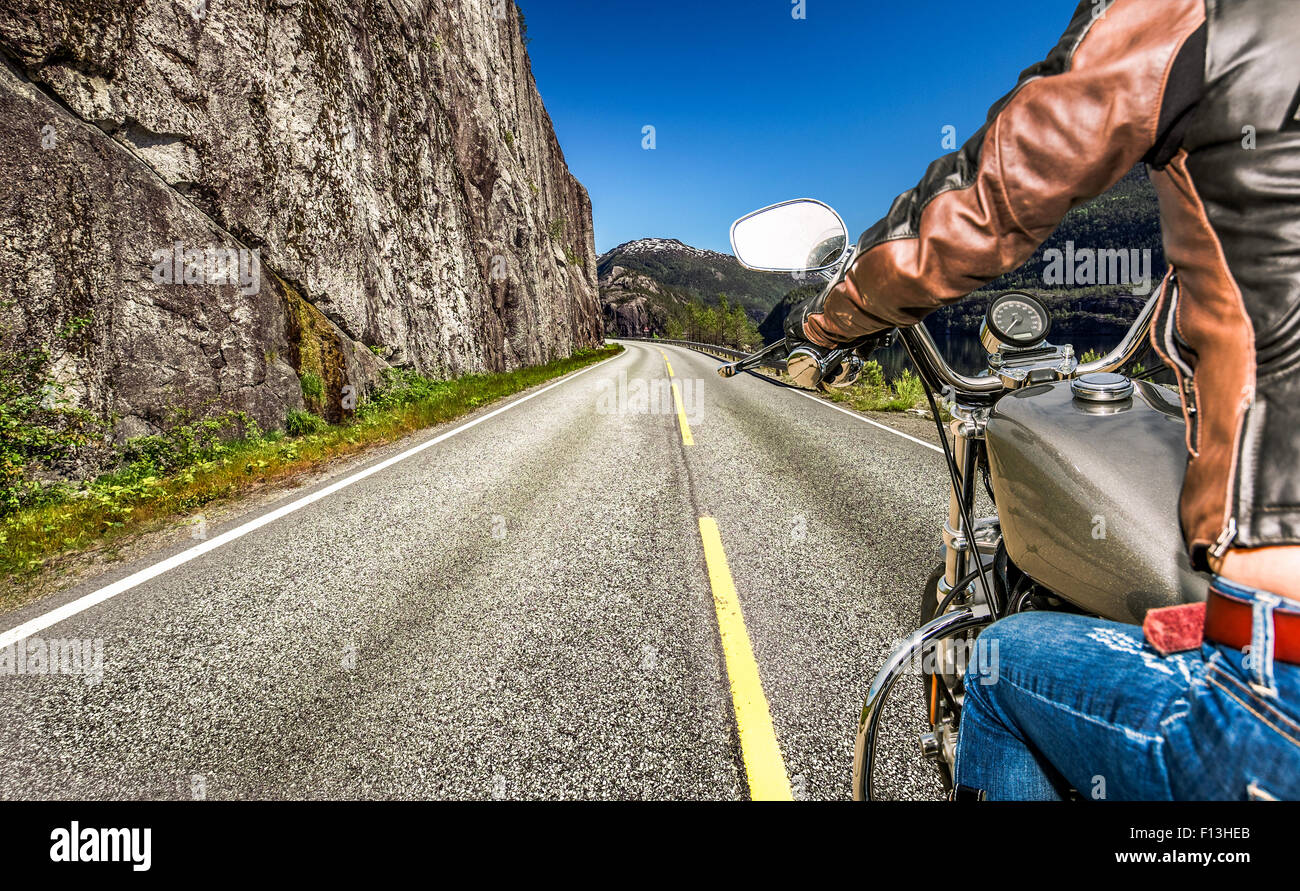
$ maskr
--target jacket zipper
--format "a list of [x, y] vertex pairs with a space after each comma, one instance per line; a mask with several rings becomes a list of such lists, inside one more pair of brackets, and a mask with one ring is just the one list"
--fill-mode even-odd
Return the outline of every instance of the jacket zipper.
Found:
[[1238, 527], [1235, 517], [1230, 517], [1227, 526], [1216, 541], [1209, 553], [1214, 559], [1219, 560], [1223, 558], [1232, 543], [1235, 539], [1238, 533]]
[[1199, 409], [1195, 385], [1195, 372], [1184, 357], [1179, 345], [1176, 322], [1178, 306], [1181, 295], [1177, 272], [1171, 270], [1162, 299], [1161, 314], [1156, 318], [1160, 328], [1156, 352], [1173, 368], [1178, 384], [1187, 430], [1187, 446], [1194, 456], [1199, 456]]
[[[1240, 448], [1243, 443], [1251, 409], [1254, 401], [1254, 390], [1252, 386], [1246, 394], [1240, 406], [1241, 418], [1239, 425], [1237, 440], [1238, 446], [1234, 450], [1234, 465], [1229, 494], [1232, 503], [1240, 507]], [[1238, 523], [1230, 505], [1227, 520], [1227, 525], [1209, 552], [1216, 560], [1221, 560], [1240, 533]]]

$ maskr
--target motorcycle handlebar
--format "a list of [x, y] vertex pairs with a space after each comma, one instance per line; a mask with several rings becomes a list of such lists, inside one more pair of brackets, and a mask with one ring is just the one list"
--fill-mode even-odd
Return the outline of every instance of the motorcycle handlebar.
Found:
[[1161, 292], [1157, 290], [1148, 300], [1134, 323], [1116, 348], [1112, 352], [1098, 360], [1080, 365], [1077, 371], [1079, 375], [1102, 372], [1112, 372], [1117, 371], [1134, 360], [1146, 345]]
[[718, 374], [725, 379], [733, 377], [738, 373], [759, 367], [772, 359], [779, 352], [783, 357], [786, 350], [786, 340], [782, 339], [759, 351], [734, 362], [722, 365], [717, 370]]
[[[975, 398], [988, 397], [999, 393], [1004, 389], [1001, 380], [995, 376], [973, 377], [959, 373], [947, 363], [924, 324], [918, 324], [900, 330], [900, 337], [923, 379], [937, 392], [949, 387], [959, 394]], [[1099, 360], [1079, 365], [1075, 373], [1079, 376], [1092, 373], [1117, 371], [1134, 360], [1145, 345], [1159, 298], [1158, 290], [1149, 299], [1133, 324], [1116, 348]], [[721, 377], [728, 378], [761, 364], [787, 345], [782, 339], [761, 351], [736, 362], [721, 366], [717, 371]]]
[[947, 386], [958, 392], [974, 396], [995, 394], [1003, 390], [1003, 383], [996, 377], [972, 377], [959, 373], [949, 365], [943, 357], [928, 330], [921, 322], [908, 328], [900, 329], [900, 337], [919, 372], [933, 390], [941, 392]]
[[[948, 386], [960, 394], [978, 398], [1000, 392], [1004, 387], [997, 377], [969, 377], [954, 370], [945, 360], [924, 325], [918, 324], [900, 331], [900, 335], [914, 362], [933, 389], [941, 390]], [[1074, 374], [1080, 376], [1093, 373], [1117, 371], [1135, 359], [1145, 345], [1158, 302], [1159, 291], [1151, 296], [1117, 347], [1101, 359], [1079, 365]]]

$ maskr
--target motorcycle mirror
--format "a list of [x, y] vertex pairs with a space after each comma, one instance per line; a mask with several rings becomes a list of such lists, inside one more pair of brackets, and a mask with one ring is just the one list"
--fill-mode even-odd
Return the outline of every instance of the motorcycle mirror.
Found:
[[824, 203], [810, 199], [799, 199], [778, 204], [754, 212], [736, 221], [731, 228], [731, 242], [735, 256], [743, 266], [757, 271], [790, 273], [799, 272], [821, 272], [835, 267], [848, 248], [848, 229], [836, 211]]

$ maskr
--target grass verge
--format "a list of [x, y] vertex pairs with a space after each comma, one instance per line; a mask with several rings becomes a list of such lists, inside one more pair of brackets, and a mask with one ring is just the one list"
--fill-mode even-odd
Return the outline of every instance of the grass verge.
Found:
[[911, 370], [905, 370], [892, 382], [886, 382], [879, 362], [871, 360], [866, 363], [862, 376], [857, 384], [843, 389], [830, 389], [825, 393], [833, 402], [845, 404], [858, 411], [893, 412], [904, 412], [919, 407], [928, 407], [922, 382]]
[[[290, 427], [302, 435], [254, 432], [244, 438], [184, 450], [155, 448], [128, 453], [123, 467], [42, 503], [16, 511], [0, 522], [0, 611], [23, 603], [41, 576], [75, 554], [111, 545], [128, 536], [145, 532], [181, 517], [191, 517], [200, 509], [288, 479], [337, 458], [349, 456], [461, 416], [490, 403], [616, 355], [624, 349], [617, 345], [580, 351], [570, 358], [505, 373], [467, 376], [447, 381], [434, 381], [409, 372], [391, 372], [385, 387], [371, 400], [358, 407], [354, 421], [333, 426], [313, 416], [293, 418]], [[185, 445], [191, 446], [194, 437], [187, 426]]]
[[[848, 388], [819, 390], [819, 394], [832, 401], [861, 412], [905, 412], [915, 408], [929, 410], [922, 382], [914, 373], [905, 369], [893, 382], [886, 382], [881, 364], [874, 360], [868, 360], [858, 383]], [[793, 385], [793, 381], [782, 371], [777, 377], [785, 383]]]

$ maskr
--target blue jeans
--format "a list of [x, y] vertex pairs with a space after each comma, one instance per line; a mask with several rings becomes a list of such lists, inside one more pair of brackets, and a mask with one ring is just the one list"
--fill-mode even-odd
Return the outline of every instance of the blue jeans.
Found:
[[[1259, 648], [1260, 656], [1209, 643], [1196, 650], [1164, 657], [1146, 644], [1140, 627], [1063, 614], [1027, 613], [1003, 619], [979, 636], [981, 660], [969, 669], [956, 760], [956, 784], [984, 792], [989, 800], [1055, 800], [1075, 789], [1085, 798], [1121, 800], [1197, 800], [1300, 799], [1300, 667], [1273, 662], [1271, 643]], [[1216, 579], [1220, 592], [1256, 603], [1256, 641], [1271, 626], [1276, 597]]]

